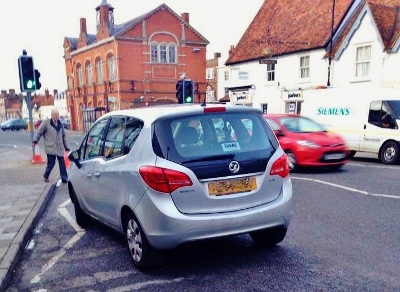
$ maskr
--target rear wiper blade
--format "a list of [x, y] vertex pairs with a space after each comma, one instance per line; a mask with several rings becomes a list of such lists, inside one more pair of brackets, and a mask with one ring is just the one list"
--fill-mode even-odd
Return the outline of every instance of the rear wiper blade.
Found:
[[187, 163], [199, 162], [206, 161], [217, 160], [226, 159], [230, 159], [234, 158], [235, 154], [222, 154], [224, 155], [220, 155], [212, 156], [202, 157], [194, 159], [183, 161], [182, 160], [182, 164]]

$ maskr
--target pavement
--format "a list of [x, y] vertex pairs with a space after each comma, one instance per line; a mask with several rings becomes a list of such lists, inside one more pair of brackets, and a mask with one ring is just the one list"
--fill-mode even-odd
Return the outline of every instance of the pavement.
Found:
[[[31, 237], [32, 233], [38, 222], [42, 213], [60, 182], [57, 162], [49, 178], [51, 182], [45, 183], [43, 179], [43, 175], [46, 165], [45, 163], [32, 163], [33, 158], [32, 149], [28, 147], [24, 148], [17, 148], [12, 145], [0, 145], [0, 291], [4, 291], [8, 284], [14, 269]], [[46, 156], [41, 149], [41, 157], [46, 161]]]

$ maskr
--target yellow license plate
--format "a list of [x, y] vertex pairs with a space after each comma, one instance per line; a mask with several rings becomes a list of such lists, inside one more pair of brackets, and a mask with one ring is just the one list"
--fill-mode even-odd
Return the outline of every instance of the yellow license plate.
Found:
[[248, 192], [257, 189], [256, 178], [254, 177], [247, 177], [245, 178], [240, 178], [214, 182], [209, 183], [208, 186], [209, 196], [219, 196], [232, 194], [244, 192]]

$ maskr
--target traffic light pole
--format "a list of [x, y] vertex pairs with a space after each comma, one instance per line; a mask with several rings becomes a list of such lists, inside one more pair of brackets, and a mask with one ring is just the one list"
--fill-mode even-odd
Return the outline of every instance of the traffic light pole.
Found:
[[33, 143], [33, 138], [34, 134], [33, 123], [32, 111], [31, 98], [31, 92], [27, 92], [26, 101], [28, 109], [29, 119], [30, 130], [31, 140], [32, 150], [33, 156], [32, 156], [34, 159], [35, 155], [35, 149]]

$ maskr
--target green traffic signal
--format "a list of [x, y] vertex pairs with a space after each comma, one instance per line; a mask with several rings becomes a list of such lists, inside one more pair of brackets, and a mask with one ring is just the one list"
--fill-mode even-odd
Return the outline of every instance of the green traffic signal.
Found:
[[32, 80], [27, 80], [26, 83], [26, 88], [30, 89], [34, 89], [35, 87], [35, 82]]
[[35, 83], [35, 72], [34, 68], [33, 59], [31, 56], [24, 55], [19, 57], [18, 61], [20, 80], [20, 85], [21, 91], [27, 92], [31, 92], [36, 90]]

